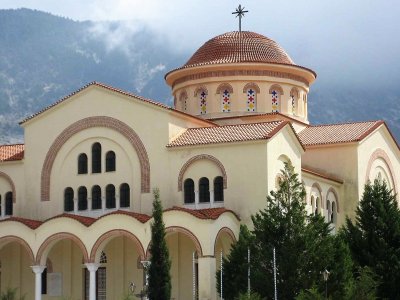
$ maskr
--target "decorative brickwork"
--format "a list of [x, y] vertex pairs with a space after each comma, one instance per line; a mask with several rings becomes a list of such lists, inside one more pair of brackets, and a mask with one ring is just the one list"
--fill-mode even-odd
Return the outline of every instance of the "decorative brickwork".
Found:
[[13, 203], [16, 203], [16, 191], [14, 183], [11, 178], [10, 176], [5, 173], [0, 171], [0, 177], [1, 177], [5, 178], [6, 182], [7, 180], [8, 182], [11, 186], [12, 193]]
[[225, 89], [226, 90], [230, 93], [232, 94], [233, 92], [233, 87], [228, 83], [223, 83], [219, 85], [216, 91], [216, 94], [224, 93]]
[[273, 91], [277, 91], [281, 94], [279, 95], [284, 95], [284, 94], [283, 90], [281, 86], [276, 84], [274, 84], [270, 87], [269, 92], [270, 95], [271, 93], [272, 95]]
[[83, 130], [95, 127], [104, 127], [112, 129], [120, 133], [131, 143], [137, 154], [139, 159], [141, 170], [141, 193], [150, 193], [150, 165], [147, 152], [141, 140], [134, 130], [124, 123], [114, 118], [103, 116], [99, 116], [95, 117], [89, 117], [76, 122], [65, 129], [55, 140], [48, 151], [42, 168], [41, 177], [41, 201], [49, 201], [50, 189], [50, 181], [52, 168], [57, 155], [64, 144], [74, 135]]
[[19, 244], [23, 247], [24, 247], [28, 254], [30, 259], [31, 263], [34, 264], [34, 255], [32, 249], [28, 243], [20, 237], [14, 236], [8, 235], [10, 236], [5, 236], [0, 238], [0, 248], [4, 247], [5, 245], [10, 243], [15, 242]]
[[53, 246], [58, 242], [65, 239], [73, 241], [80, 249], [82, 253], [84, 263], [88, 263], [89, 261], [88, 253], [86, 248], [84, 244], [78, 237], [73, 234], [64, 232], [60, 232], [52, 235], [45, 240], [40, 247], [37, 253], [36, 258], [36, 264], [39, 265], [45, 265], [45, 264], [47, 260], [47, 256]]
[[183, 179], [184, 174], [191, 164], [197, 161], [205, 159], [214, 162], [220, 169], [222, 173], [223, 179], [223, 185], [225, 190], [227, 187], [227, 175], [225, 169], [223, 165], [218, 159], [213, 156], [206, 154], [202, 154], [191, 158], [183, 165], [180, 171], [178, 179], [178, 191], [182, 191], [182, 187]]
[[[389, 170], [389, 174], [394, 185], [393, 188], [396, 195], [398, 192], [397, 181], [393, 167], [389, 157], [383, 149], [377, 148], [372, 154], [369, 160], [366, 173], [365, 179], [365, 183], [369, 182], [369, 176], [371, 171], [372, 165], [375, 160], [379, 158], [383, 160], [387, 166]], [[396, 196], [398, 200], [400, 196]]]
[[251, 83], [247, 83], [244, 87], [243, 89], [243, 93], [247, 93], [248, 90], [251, 89], [255, 90], [256, 93], [260, 93], [260, 89], [258, 85], [256, 83], [252, 82]]
[[224, 235], [228, 235], [230, 238], [232, 242], [232, 244], [236, 242], [236, 238], [233, 232], [230, 228], [226, 227], [224, 227], [220, 229], [216, 236], [214, 243], [214, 256], [217, 256], [216, 249], [217, 242], [219, 238]]
[[141, 260], [144, 260], [145, 256], [145, 254], [143, 246], [139, 239], [133, 234], [132, 233], [125, 230], [117, 229], [113, 230], [111, 230], [103, 234], [103, 235], [98, 238], [91, 251], [90, 256], [90, 261], [93, 262], [99, 262], [100, 257], [101, 253], [108, 242], [113, 239], [113, 238], [122, 236], [126, 237], [134, 242], [137, 247]]

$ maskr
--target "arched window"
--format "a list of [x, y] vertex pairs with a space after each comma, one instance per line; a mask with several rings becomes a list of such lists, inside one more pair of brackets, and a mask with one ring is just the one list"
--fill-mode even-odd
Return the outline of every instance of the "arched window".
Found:
[[326, 203], [327, 217], [327, 221], [330, 222], [332, 221], [331, 216], [332, 212], [331, 208], [331, 204], [329, 200], [327, 200]]
[[108, 151], [106, 154], [106, 172], [116, 171], [116, 156], [114, 152], [112, 151]]
[[228, 89], [224, 89], [226, 90], [221, 91], [221, 104], [222, 112], [230, 112], [231, 110], [231, 106], [230, 93]]
[[280, 110], [280, 96], [279, 91], [275, 90], [272, 90], [271, 94], [272, 108], [272, 112], [279, 112]]
[[96, 185], [92, 187], [92, 192], [91, 190], [92, 196], [92, 209], [94, 210], [103, 208], [102, 207], [101, 190], [100, 186]]
[[257, 95], [255, 89], [251, 88], [250, 87], [247, 91], [247, 100], [246, 105], [248, 113], [249, 112], [254, 112], [257, 110], [256, 107], [257, 99]]
[[315, 209], [315, 200], [314, 196], [311, 196], [311, 198], [310, 202], [312, 214], [314, 213]]
[[78, 174], [87, 174], [88, 172], [88, 159], [86, 154], [85, 153], [81, 153], [78, 157]]
[[223, 177], [221, 176], [219, 176], [214, 179], [214, 201], [217, 202], [223, 202], [224, 200], [224, 192], [223, 181]]
[[317, 215], [319, 213], [320, 209], [320, 198], [318, 197], [317, 196], [315, 206], [315, 210], [314, 214]]
[[64, 210], [65, 212], [69, 212], [74, 210], [74, 202], [73, 200], [74, 196], [74, 192], [72, 188], [71, 187], [67, 187], [64, 191]]
[[184, 203], [186, 204], [190, 204], [195, 203], [195, 196], [194, 185], [194, 181], [191, 179], [189, 178], [184, 181]]
[[337, 212], [336, 203], [334, 202], [332, 202], [332, 207], [331, 212], [330, 219], [333, 224], [336, 224], [337, 220]]
[[13, 196], [12, 192], [7, 192], [5, 195], [5, 215], [11, 216], [12, 214], [13, 216]]
[[92, 173], [101, 173], [101, 151], [102, 153], [101, 144], [99, 143], [94, 143], [92, 146]]
[[180, 94], [179, 99], [180, 103], [180, 107], [182, 110], [183, 111], [187, 111], [187, 104], [188, 96], [186, 91], [184, 91]]
[[199, 181], [199, 202], [201, 203], [205, 203], [210, 202], [209, 182], [208, 178], [204, 177], [202, 177]]
[[78, 211], [87, 210], [88, 206], [87, 199], [87, 191], [86, 187], [82, 186], [78, 189]]
[[126, 183], [122, 183], [120, 187], [120, 207], [127, 208], [125, 207], [130, 207], [130, 186]]
[[115, 190], [115, 186], [111, 184], [110, 184], [106, 186], [106, 208], [111, 209], [109, 208], [114, 208], [116, 207]]
[[200, 89], [197, 93], [199, 101], [200, 114], [202, 115], [207, 113], [207, 94], [206, 90], [202, 89]]

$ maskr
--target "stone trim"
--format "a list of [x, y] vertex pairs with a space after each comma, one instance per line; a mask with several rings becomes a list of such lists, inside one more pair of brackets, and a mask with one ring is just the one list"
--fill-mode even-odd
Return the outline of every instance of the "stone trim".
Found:
[[23, 239], [19, 237], [11, 235], [9, 235], [0, 238], [0, 243], [1, 247], [3, 247], [7, 244], [10, 243], [15, 242], [19, 244], [26, 249], [33, 265], [35, 261], [33, 251], [29, 244]]
[[226, 234], [231, 238], [232, 242], [232, 243], [236, 242], [236, 238], [233, 232], [230, 228], [226, 227], [222, 227], [218, 232], [215, 239], [214, 244], [214, 256], [217, 256], [216, 249], [217, 242], [221, 235], [225, 233]]
[[219, 85], [216, 90], [216, 94], [219, 94], [225, 90], [229, 90], [228, 91], [231, 95], [233, 92], [233, 87], [228, 83], [223, 83]]
[[141, 170], [141, 193], [150, 193], [150, 164], [146, 149], [140, 138], [133, 129], [126, 124], [114, 118], [103, 116], [97, 116], [95, 117], [89, 117], [78, 121], [72, 124], [62, 131], [60, 135], [55, 139], [48, 151], [42, 168], [41, 177], [41, 201], [49, 201], [51, 172], [55, 160], [58, 153], [64, 144], [74, 135], [83, 130], [95, 127], [104, 127], [112, 129], [118, 132], [128, 140], [135, 150], [139, 159]]
[[0, 171], [0, 177], [2, 177], [6, 179], [6, 181], [8, 181], [11, 186], [12, 194], [13, 196], [12, 197], [13, 203], [16, 203], [16, 192], [15, 185], [13, 181], [10, 176], [5, 173]]
[[[198, 254], [198, 257], [203, 257], [203, 252], [202, 247], [197, 237], [189, 230], [183, 227], [179, 226], [170, 226], [165, 229], [166, 234], [166, 238], [167, 236], [177, 232], [185, 235], [191, 239], [194, 244], [195, 247]], [[146, 254], [146, 258], [149, 260], [151, 255], [150, 250], [151, 240], [147, 248]]]
[[138, 238], [132, 233], [128, 231], [120, 229], [113, 229], [101, 235], [96, 241], [90, 253], [90, 262], [96, 262], [97, 257], [96, 256], [97, 253], [101, 246], [101, 251], [105, 247], [108, 242], [112, 240], [113, 237], [117, 237], [122, 236], [126, 237], [131, 240], [135, 243], [139, 251], [141, 260], [144, 260], [145, 255], [144, 248], [142, 244]]
[[[84, 263], [88, 263], [89, 261], [88, 253], [86, 248], [83, 242], [75, 235], [71, 233], [63, 232], [59, 232], [61, 233], [56, 233], [48, 237], [40, 246], [36, 256], [36, 264], [39, 265], [43, 265], [45, 264], [47, 260], [47, 256], [51, 249], [54, 245], [57, 242], [64, 239], [68, 239], [74, 242], [81, 250], [83, 255], [83, 259]], [[46, 249], [49, 247], [50, 245], [50, 249]]]
[[243, 89], [243, 93], [247, 93], [247, 90], [251, 88], [255, 90], [257, 92], [255, 93], [260, 93], [260, 89], [258, 85], [256, 83], [252, 82], [248, 83], [245, 85]]
[[284, 95], [284, 94], [283, 90], [281, 86], [277, 84], [273, 84], [269, 89], [269, 94], [273, 94], [272, 93], [273, 90], [277, 90], [280, 94], [279, 93], [280, 97], [282, 95]]
[[[331, 187], [330, 187], [327, 192], [326, 194], [325, 201], [324, 200], [325, 204], [328, 199], [328, 194], [332, 192], [334, 195], [336, 199], [337, 213], [339, 213], [340, 209], [339, 202], [339, 198], [337, 193], [335, 189]], [[326, 207], [325, 208], [326, 210]]]
[[[389, 157], [386, 152], [382, 149], [378, 147], [371, 155], [368, 164], [365, 179], [365, 185], [369, 180], [369, 176], [371, 171], [372, 165], [375, 160], [379, 158], [383, 160], [386, 164], [389, 170], [390, 175], [394, 186], [393, 187], [395, 194], [397, 195], [398, 188], [397, 185], [397, 180], [395, 174], [394, 169]], [[398, 198], [398, 196], [395, 197]]]
[[187, 75], [180, 78], [174, 81], [172, 85], [173, 89], [177, 84], [183, 83], [187, 81], [194, 80], [209, 78], [223, 77], [234, 76], [241, 76], [239, 77], [248, 76], [252, 76], [263, 77], [267, 76], [270, 77], [288, 79], [293, 80], [304, 83], [305, 85], [309, 86], [309, 83], [307, 79], [301, 76], [295, 75], [285, 72], [281, 72], [265, 70], [227, 70], [225, 71], [213, 71], [205, 72], [194, 74]]
[[225, 189], [227, 188], [227, 175], [225, 169], [223, 165], [218, 159], [213, 156], [206, 154], [200, 154], [189, 159], [182, 167], [179, 174], [178, 179], [178, 192], [182, 191], [183, 179], [184, 174], [191, 164], [192, 164], [197, 161], [205, 159], [209, 160], [215, 163], [220, 169], [222, 173], [224, 190]]

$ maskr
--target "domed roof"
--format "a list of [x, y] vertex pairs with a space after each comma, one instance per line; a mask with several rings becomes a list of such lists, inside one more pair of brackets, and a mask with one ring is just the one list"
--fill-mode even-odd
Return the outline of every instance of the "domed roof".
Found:
[[281, 47], [274, 41], [264, 36], [257, 33], [246, 31], [239, 32], [237, 31], [233, 31], [217, 36], [211, 39], [198, 49], [194, 54], [182, 68], [186, 68], [195, 66], [215, 64], [236, 63], [240, 63], [244, 62], [249, 63], [270, 63], [291, 65], [295, 65], [292, 60], [282, 47]]

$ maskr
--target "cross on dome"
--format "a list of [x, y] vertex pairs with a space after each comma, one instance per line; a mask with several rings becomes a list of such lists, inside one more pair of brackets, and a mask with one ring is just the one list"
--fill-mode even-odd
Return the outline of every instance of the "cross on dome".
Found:
[[239, 3], [238, 9], [237, 7], [235, 12], [233, 12], [231, 13], [236, 15], [236, 17], [239, 17], [239, 32], [241, 32], [241, 20], [243, 16], [244, 18], [244, 14], [248, 12], [248, 10], [243, 10], [245, 9], [243, 6], [243, 9]]

